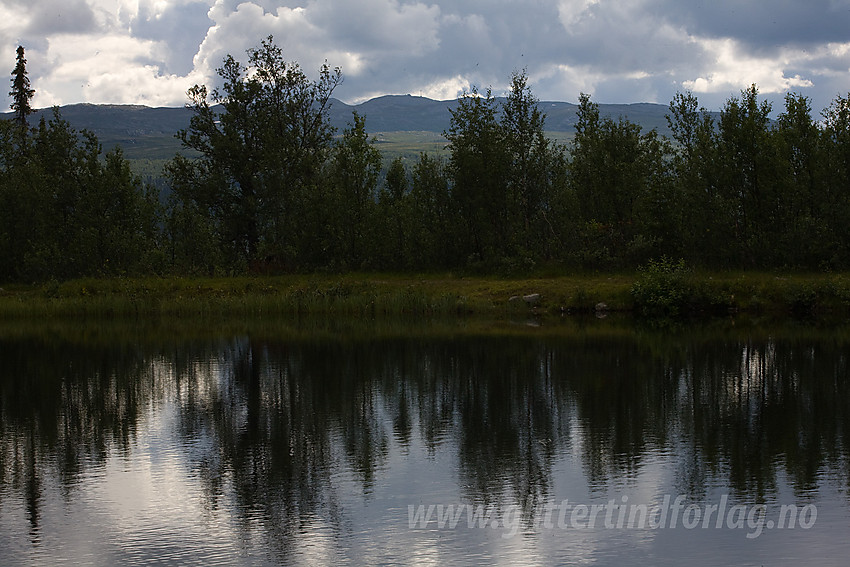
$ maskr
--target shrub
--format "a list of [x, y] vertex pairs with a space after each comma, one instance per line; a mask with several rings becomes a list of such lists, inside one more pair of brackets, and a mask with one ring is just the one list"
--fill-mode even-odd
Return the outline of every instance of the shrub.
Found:
[[682, 259], [675, 261], [665, 256], [657, 260], [651, 260], [644, 266], [639, 269], [639, 277], [632, 287], [631, 292], [636, 310], [645, 316], [665, 316], [676, 317], [686, 310], [692, 299], [694, 291], [689, 280], [690, 271]]

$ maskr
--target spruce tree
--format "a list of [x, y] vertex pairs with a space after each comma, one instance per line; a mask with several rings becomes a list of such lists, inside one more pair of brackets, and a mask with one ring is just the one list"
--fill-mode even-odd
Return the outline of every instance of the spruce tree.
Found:
[[24, 56], [24, 46], [18, 46], [17, 50], [16, 65], [12, 73], [12, 89], [9, 94], [12, 99], [11, 109], [15, 112], [15, 120], [19, 126], [24, 136], [28, 127], [27, 116], [33, 112], [30, 103], [35, 91], [31, 88], [26, 69], [26, 60]]

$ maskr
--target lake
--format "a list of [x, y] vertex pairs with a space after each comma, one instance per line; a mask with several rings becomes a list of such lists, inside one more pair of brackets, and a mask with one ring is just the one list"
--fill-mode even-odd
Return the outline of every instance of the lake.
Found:
[[800, 322], [780, 324], [735, 320], [653, 327], [611, 317], [554, 321], [400, 321], [156, 322], [74, 321], [0, 326], [0, 556], [4, 565], [75, 564], [116, 565], [473, 565], [845, 565], [850, 554], [850, 327]]

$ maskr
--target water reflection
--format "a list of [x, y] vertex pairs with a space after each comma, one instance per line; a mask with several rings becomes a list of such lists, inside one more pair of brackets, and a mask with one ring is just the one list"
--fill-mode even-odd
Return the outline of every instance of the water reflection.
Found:
[[118, 348], [107, 351], [40, 338], [0, 343], [0, 401], [0, 452], [3, 464], [0, 468], [0, 486], [24, 494], [32, 542], [38, 544], [43, 481], [46, 476], [57, 476], [66, 497], [70, 497], [85, 467], [96, 466], [106, 458], [108, 445], [128, 449], [139, 415], [139, 405], [154, 394], [142, 371], [150, 364], [143, 353], [131, 348]]
[[[559, 464], [568, 458], [579, 462], [587, 493], [603, 495], [630, 482], [661, 456], [674, 470], [670, 489], [698, 500], [720, 485], [752, 503], [775, 499], [786, 483], [800, 501], [814, 498], [827, 481], [845, 490], [850, 485], [847, 342], [840, 333], [773, 336], [767, 334], [610, 332], [604, 327], [549, 335], [536, 334], [309, 338], [276, 339], [250, 333], [206, 340], [102, 341], [91, 344], [47, 334], [0, 339], [0, 507], [15, 499], [24, 502], [30, 546], [41, 545], [46, 485], [58, 486], [63, 501], [72, 503], [90, 480], [89, 473], [116, 459], [132, 460], [139, 451], [137, 431], [173, 415], [173, 427], [166, 432], [185, 481], [197, 486], [202, 509], [211, 517], [227, 515], [243, 546], [274, 550], [277, 559], [289, 557], [309, 538], [312, 543], [356, 537], [370, 529], [351, 513], [352, 497], [368, 503], [410, 454], [444, 463], [463, 502], [520, 504], [529, 515], [535, 503], [555, 499]], [[426, 488], [414, 472], [398, 496], [401, 506], [455, 490], [444, 485]]]

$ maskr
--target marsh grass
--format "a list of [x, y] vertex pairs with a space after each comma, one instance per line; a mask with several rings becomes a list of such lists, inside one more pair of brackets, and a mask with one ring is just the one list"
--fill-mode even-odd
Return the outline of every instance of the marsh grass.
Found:
[[[597, 303], [604, 302], [610, 311], [634, 311], [645, 317], [700, 313], [725, 314], [729, 311], [796, 315], [850, 314], [850, 277], [840, 274], [701, 273], [690, 271], [673, 276], [653, 274], [657, 301], [675, 301], [676, 310], [643, 310], [635, 293], [636, 283], [646, 282], [647, 274], [577, 274], [530, 278], [462, 277], [454, 275], [338, 274], [293, 275], [276, 277], [83, 279], [32, 286], [0, 287], [0, 317], [8, 319], [68, 317], [147, 317], [206, 318], [240, 316], [263, 317], [317, 315], [374, 317], [396, 315], [411, 317], [440, 316], [482, 316], [509, 319], [530, 315], [543, 317], [592, 312]], [[540, 300], [531, 305], [523, 301], [508, 301], [512, 297], [539, 294]]]
[[85, 347], [101, 346], [111, 348], [121, 344], [136, 349], [139, 345], [167, 349], [188, 341], [219, 341], [227, 337], [249, 337], [254, 340], [312, 342], [337, 341], [352, 343], [363, 341], [414, 339], [454, 341], [472, 337], [502, 337], [556, 341], [559, 346], [571, 341], [603, 341], [638, 340], [647, 353], [655, 356], [678, 357], [688, 345], [713, 344], [719, 337], [745, 339], [760, 337], [776, 340], [829, 340], [838, 343], [850, 343], [850, 328], [845, 321], [801, 320], [741, 313], [733, 319], [726, 317], [692, 320], [636, 320], [627, 313], [613, 313], [602, 319], [589, 315], [551, 317], [542, 322], [527, 317], [507, 318], [436, 316], [413, 318], [395, 315], [373, 317], [313, 314], [302, 317], [294, 315], [274, 317], [224, 316], [218, 314], [208, 317], [161, 317], [129, 318], [64, 317], [41, 319], [0, 320], [0, 341], [28, 340], [43, 343], [63, 343]]

